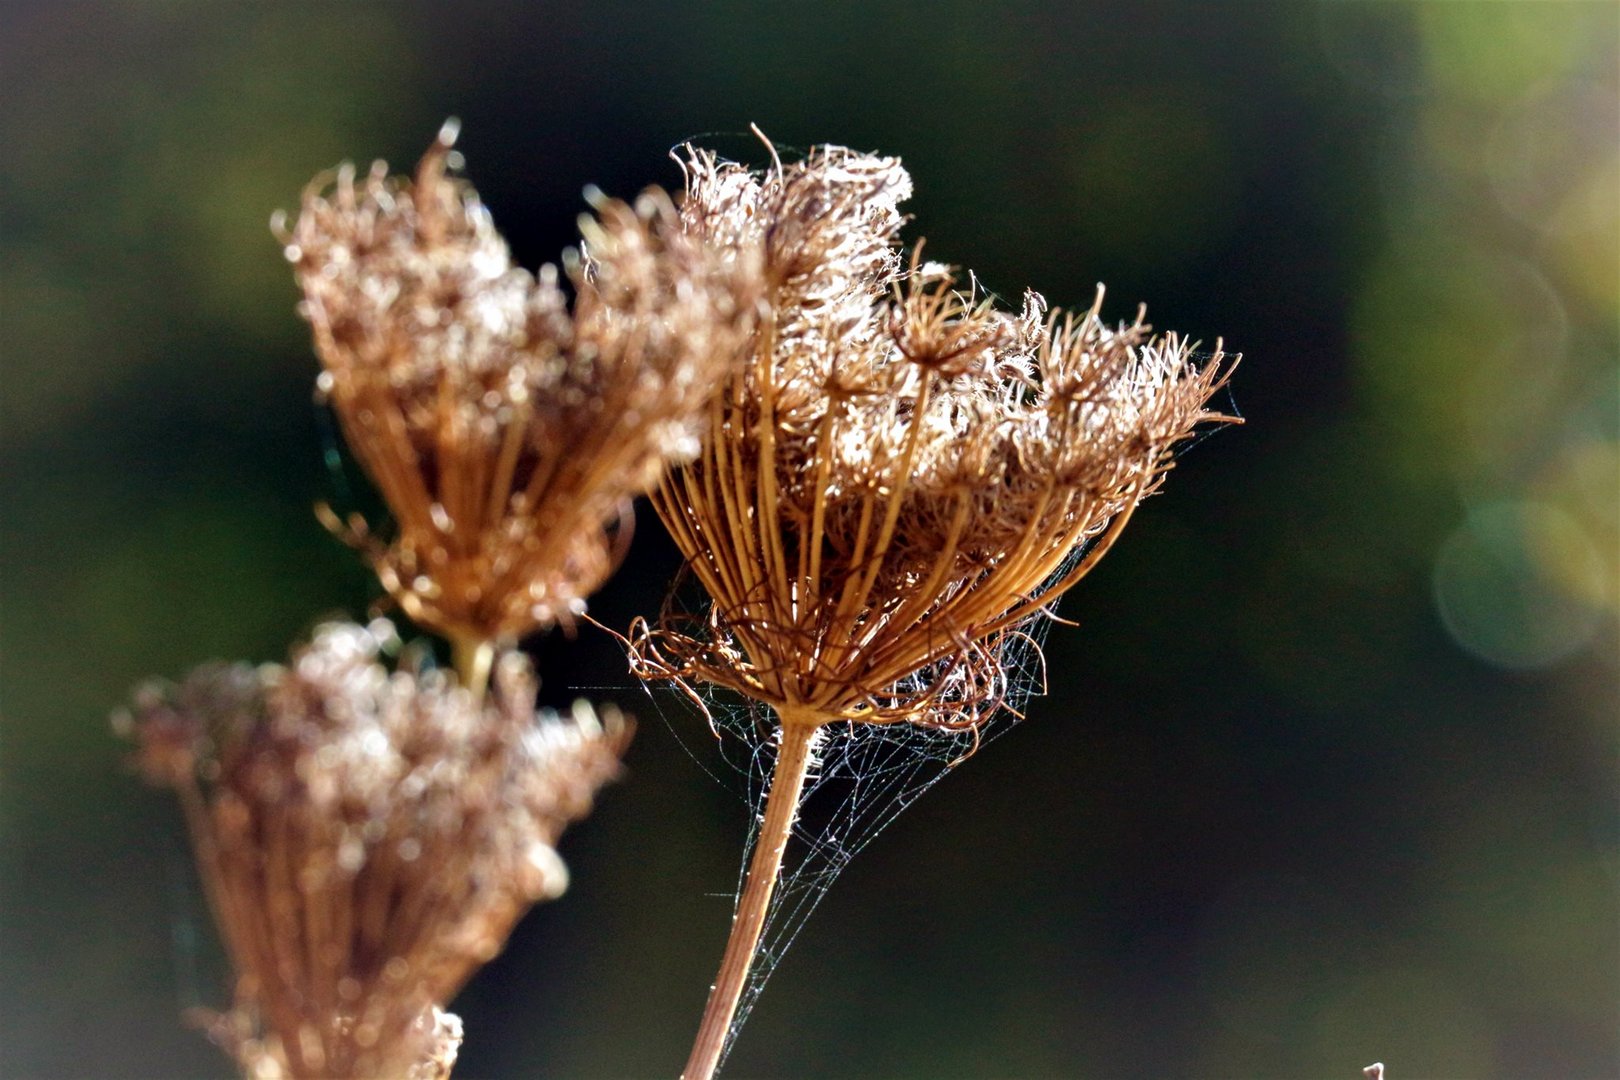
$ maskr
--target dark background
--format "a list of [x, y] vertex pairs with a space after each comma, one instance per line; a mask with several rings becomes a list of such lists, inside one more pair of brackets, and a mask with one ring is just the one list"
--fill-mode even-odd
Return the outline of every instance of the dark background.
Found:
[[[1056, 303], [1085, 305], [1102, 279], [1114, 319], [1146, 300], [1155, 324], [1244, 352], [1234, 400], [1249, 422], [1193, 450], [1095, 574], [1067, 598], [1047, 651], [1052, 686], [1023, 723], [943, 782], [854, 860], [780, 967], [730, 1061], [733, 1077], [1349, 1077], [1382, 1058], [1395, 1078], [1620, 1076], [1617, 565], [1620, 507], [1618, 6], [1606, 3], [449, 4], [155, 3], [8, 3], [0, 9], [0, 342], [5, 368], [0, 453], [0, 711], [0, 1072], [25, 1077], [228, 1076], [228, 1063], [177, 1016], [223, 1000], [223, 977], [174, 804], [131, 777], [105, 718], [136, 681], [215, 658], [276, 659], [323, 614], [364, 612], [377, 588], [308, 509], [338, 494], [292, 280], [264, 223], [316, 172], [346, 157], [411, 165], [447, 114], [461, 116], [468, 171], [526, 266], [558, 257], [589, 182], [617, 195], [680, 181], [665, 152], [690, 136], [759, 161], [750, 121], [788, 150], [826, 141], [901, 155], [916, 178], [910, 235], [1011, 298], [1031, 284]], [[643, 717], [626, 778], [562, 844], [575, 886], [531, 916], [456, 1004], [469, 1032], [458, 1077], [673, 1077], [684, 1057], [725, 934], [747, 807], [680, 750], [673, 727], [714, 764], [699, 718], [632, 685], [614, 641], [589, 630], [534, 642], [554, 700], [586, 686]], [[592, 606], [610, 627], [655, 611], [677, 560], [647, 512], [629, 563]]]

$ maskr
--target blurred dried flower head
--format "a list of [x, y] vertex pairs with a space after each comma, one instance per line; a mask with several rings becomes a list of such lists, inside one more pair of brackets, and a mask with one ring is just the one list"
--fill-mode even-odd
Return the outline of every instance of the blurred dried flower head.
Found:
[[964, 287], [945, 266], [905, 256], [895, 242], [911, 180], [897, 160], [828, 147], [759, 175], [695, 149], [685, 159], [689, 191], [681, 213], [687, 232], [758, 268], [767, 309], [747, 360], [709, 407], [709, 440], [695, 460], [669, 475], [653, 496], [655, 505], [714, 604], [701, 616], [669, 611], [658, 628], [635, 627], [634, 658], [641, 675], [693, 678], [731, 687], [792, 717], [972, 727], [1003, 694], [1001, 643], [1088, 572], [1171, 465], [1173, 448], [1206, 421], [1226, 421], [1206, 406], [1231, 369], [1220, 350], [1200, 368], [1180, 337], [1155, 335], [1143, 320], [1105, 325], [1098, 309], [1062, 314], [1031, 291], [1017, 312], [1000, 311], [971, 278]]
[[683, 228], [667, 196], [651, 189], [631, 204], [596, 197], [595, 216], [582, 216], [583, 258], [568, 260], [571, 306], [554, 266], [534, 275], [512, 265], [507, 247], [471, 186], [450, 176], [455, 128], [451, 122], [421, 161], [414, 180], [389, 176], [380, 162], [362, 179], [348, 165], [311, 183], [294, 226], [276, 225], [305, 297], [300, 309], [309, 321], [324, 370], [319, 385], [336, 410], [349, 445], [397, 519], [393, 536], [383, 543], [356, 517], [337, 527], [366, 552], [387, 590], [410, 617], [459, 643], [509, 643], [531, 630], [570, 620], [623, 556], [632, 498], [658, 479], [667, 462], [695, 455], [702, 411], [712, 388], [736, 358], [755, 305], [735, 287], [753, 278], [721, 265]]
[[207, 891], [236, 976], [233, 1008], [209, 1027], [251, 1077], [435, 1077], [447, 1074], [460, 1041], [460, 1022], [441, 1010], [475, 969], [500, 951], [515, 921], [533, 902], [562, 893], [567, 873], [553, 846], [566, 824], [587, 814], [597, 788], [615, 775], [631, 726], [616, 710], [577, 704], [571, 717], [535, 713], [533, 673], [521, 655], [505, 655], [495, 673], [495, 690], [484, 704], [440, 670], [390, 671], [378, 660], [394, 631], [381, 619], [368, 626], [327, 624], [284, 666], [215, 665], [200, 668], [178, 685], [151, 684], [139, 690], [122, 722], [138, 742], [137, 765], [150, 781], [177, 789], [185, 808]]

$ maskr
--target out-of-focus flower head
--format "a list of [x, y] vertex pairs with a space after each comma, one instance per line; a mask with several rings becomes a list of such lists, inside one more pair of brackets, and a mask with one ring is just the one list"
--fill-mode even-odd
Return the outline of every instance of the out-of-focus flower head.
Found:
[[150, 781], [175, 789], [183, 801], [206, 888], [236, 976], [233, 1007], [209, 1026], [250, 1076], [267, 1078], [406, 1076], [422, 1080], [447, 1073], [460, 1040], [460, 1021], [441, 1010], [475, 969], [499, 952], [516, 920], [532, 903], [561, 894], [568, 874], [553, 847], [566, 825], [588, 813], [597, 788], [616, 775], [631, 725], [611, 706], [597, 713], [581, 701], [567, 719], [535, 710], [535, 678], [521, 654], [507, 653], [495, 673], [495, 691], [483, 702], [441, 670], [388, 670], [379, 658], [394, 632], [380, 619], [369, 626], [327, 624], [285, 665], [210, 664], [175, 685], [152, 683], [140, 689], [119, 723], [137, 742], [136, 764]]
[[528, 631], [572, 620], [621, 558], [628, 539], [630, 499], [658, 480], [668, 462], [696, 454], [706, 398], [734, 362], [751, 323], [754, 301], [741, 290], [757, 278], [715, 258], [700, 238], [683, 230], [670, 198], [652, 189], [631, 203], [594, 197], [594, 215], [582, 216], [583, 254], [566, 261], [570, 299], [554, 266], [534, 275], [516, 266], [472, 186], [453, 177], [455, 125], [448, 123], [411, 178], [389, 176], [381, 162], [362, 178], [348, 165], [311, 183], [295, 224], [277, 228], [305, 297], [300, 309], [311, 324], [324, 371], [318, 384], [340, 419], [348, 443], [396, 519], [391, 536], [381, 539], [358, 518], [327, 521], [366, 551], [387, 590], [411, 618], [459, 642], [511, 642]]

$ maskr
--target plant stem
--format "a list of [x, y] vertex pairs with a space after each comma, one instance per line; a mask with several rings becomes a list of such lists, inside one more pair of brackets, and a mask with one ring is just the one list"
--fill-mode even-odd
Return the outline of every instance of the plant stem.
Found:
[[727, 1044], [733, 1020], [764, 925], [820, 729], [818, 718], [783, 714], [779, 750], [766, 800], [764, 818], [758, 833], [720, 968], [708, 999], [692, 1051], [681, 1080], [711, 1080]]
[[482, 704], [485, 695], [495, 653], [494, 644], [487, 640], [471, 636], [456, 635], [451, 637], [452, 657], [453, 666], [462, 685], [472, 693], [475, 703]]

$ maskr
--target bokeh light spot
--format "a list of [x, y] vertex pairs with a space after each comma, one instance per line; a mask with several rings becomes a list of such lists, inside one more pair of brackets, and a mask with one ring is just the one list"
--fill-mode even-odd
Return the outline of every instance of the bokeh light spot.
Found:
[[1512, 107], [1498, 122], [1487, 147], [1487, 165], [1494, 192], [1503, 209], [1519, 221], [1550, 233], [1612, 231], [1616, 220], [1617, 200], [1612, 186], [1604, 199], [1590, 197], [1588, 186], [1616, 156], [1615, 146], [1620, 138], [1620, 105], [1611, 89], [1577, 81], [1528, 98]]
[[1561, 581], [1571, 592], [1594, 606], [1604, 607], [1620, 616], [1620, 441], [1613, 438], [1594, 438], [1573, 443], [1552, 466], [1544, 482], [1548, 500], [1567, 508], [1594, 541], [1598, 551], [1599, 577], [1566, 577]]
[[1601, 623], [1601, 612], [1564, 585], [1564, 581], [1602, 582], [1603, 568], [1591, 539], [1571, 517], [1553, 506], [1531, 502], [1502, 502], [1479, 508], [1443, 543], [1435, 562], [1433, 577], [1435, 600], [1444, 625], [1459, 645], [1487, 662], [1510, 669], [1544, 668], [1578, 651], [1593, 639]]

